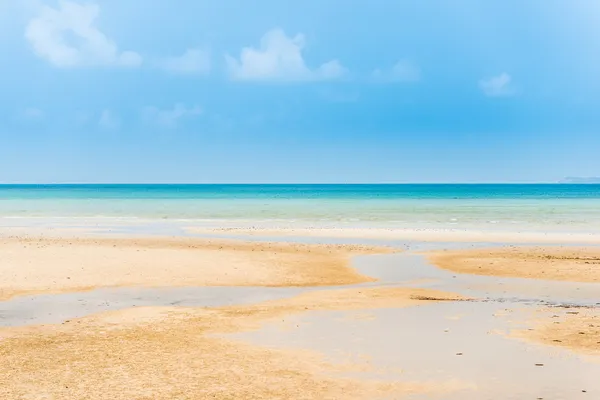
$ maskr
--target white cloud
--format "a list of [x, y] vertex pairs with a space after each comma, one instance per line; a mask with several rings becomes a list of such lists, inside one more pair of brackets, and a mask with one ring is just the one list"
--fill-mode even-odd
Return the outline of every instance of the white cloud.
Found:
[[179, 103], [168, 109], [162, 109], [155, 107], [148, 107], [143, 110], [143, 117], [147, 122], [154, 123], [171, 128], [175, 128], [181, 119], [189, 117], [196, 117], [202, 114], [202, 108], [196, 105], [188, 107], [183, 104]]
[[265, 34], [261, 39], [259, 48], [247, 47], [243, 48], [238, 59], [226, 54], [226, 59], [231, 79], [242, 81], [274, 81], [285, 82], [325, 80], [339, 78], [348, 71], [336, 60], [332, 60], [312, 69], [307, 66], [302, 53], [305, 46], [305, 35], [299, 34], [293, 37], [288, 37], [282, 29], [273, 29]]
[[499, 75], [488, 79], [484, 79], [479, 82], [479, 86], [485, 95], [491, 97], [496, 97], [511, 96], [517, 93], [512, 83], [512, 78], [508, 73], [503, 73]]
[[209, 74], [211, 67], [211, 60], [210, 53], [207, 51], [195, 48], [187, 50], [183, 55], [176, 57], [171, 57], [167, 58], [159, 64], [159, 66], [169, 72], [179, 74]]
[[118, 129], [120, 125], [120, 120], [118, 116], [113, 112], [107, 109], [104, 109], [101, 114], [98, 123], [101, 128], [106, 129], [112, 130], [114, 129]]
[[33, 107], [30, 107], [23, 110], [22, 109], [21, 115], [23, 118], [30, 119], [38, 119], [43, 118], [45, 114], [41, 109]]
[[106, 66], [137, 67], [143, 62], [140, 54], [130, 51], [120, 51], [115, 43], [99, 30], [95, 23], [100, 10], [98, 5], [91, 3], [80, 4], [72, 1], [60, 0], [56, 9], [45, 5], [41, 7], [38, 15], [29, 22], [26, 28], [25, 36], [38, 56], [45, 59], [57, 67]]
[[421, 69], [415, 64], [408, 60], [400, 60], [389, 70], [384, 70], [378, 69], [374, 70], [372, 76], [374, 80], [378, 82], [405, 83], [416, 82], [421, 79]]

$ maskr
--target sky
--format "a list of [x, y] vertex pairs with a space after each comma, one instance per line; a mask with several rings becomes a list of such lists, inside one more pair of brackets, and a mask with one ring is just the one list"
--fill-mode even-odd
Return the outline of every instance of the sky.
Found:
[[112, 183], [212, 183], [553, 182], [568, 176], [600, 176], [600, 3], [587, 0], [509, 0], [497, 1], [465, 0], [314, 0], [292, 1], [270, 0], [152, 0], [0, 0], [0, 182], [9, 183], [107, 182]]

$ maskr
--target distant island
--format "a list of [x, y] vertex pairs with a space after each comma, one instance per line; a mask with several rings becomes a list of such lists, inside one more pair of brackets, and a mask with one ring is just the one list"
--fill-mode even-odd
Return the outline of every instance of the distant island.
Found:
[[591, 184], [600, 184], [600, 177], [567, 177], [562, 180], [558, 182], [560, 183], [564, 183]]

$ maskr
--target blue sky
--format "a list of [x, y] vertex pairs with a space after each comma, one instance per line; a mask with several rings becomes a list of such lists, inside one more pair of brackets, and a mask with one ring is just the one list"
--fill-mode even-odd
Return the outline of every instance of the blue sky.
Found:
[[557, 181], [565, 176], [600, 176], [600, 3], [586, 0], [509, 0], [499, 1], [463, 0], [400, 1], [382, 0], [307, 0], [295, 2], [276, 0], [177, 0], [98, 0], [94, 1], [2, 0], [0, 7], [0, 91], [0, 182], [503, 182]]

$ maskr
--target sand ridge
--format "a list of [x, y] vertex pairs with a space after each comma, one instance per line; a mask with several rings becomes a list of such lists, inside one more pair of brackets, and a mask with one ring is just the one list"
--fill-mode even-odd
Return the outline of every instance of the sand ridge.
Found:
[[0, 358], [4, 361], [0, 370], [0, 398], [31, 398], [124, 399], [235, 399], [315, 399], [332, 398], [355, 399], [420, 392], [455, 390], [463, 387], [458, 382], [408, 383], [371, 380], [347, 379], [340, 375], [353, 365], [330, 365], [317, 354], [304, 351], [287, 351], [251, 346], [237, 341], [221, 338], [219, 334], [257, 329], [265, 322], [282, 319], [291, 314], [310, 311], [369, 309], [376, 307], [402, 307], [433, 303], [443, 300], [461, 300], [459, 296], [432, 290], [419, 289], [383, 288], [349, 289], [310, 292], [293, 298], [239, 307], [203, 308], [137, 308], [94, 315], [58, 325], [0, 330]]
[[83, 291], [99, 287], [142, 286], [154, 287], [179, 286], [322, 286], [347, 285], [374, 281], [374, 279], [360, 274], [350, 267], [350, 258], [357, 255], [390, 253], [398, 250], [385, 247], [353, 245], [334, 245], [251, 242], [219, 239], [131, 237], [114, 238], [102, 237], [40, 237], [15, 236], [0, 238], [0, 301], [18, 295]]
[[542, 316], [538, 316], [534, 321], [531, 328], [524, 330], [517, 330], [512, 332], [512, 336], [547, 345], [561, 347], [586, 355], [600, 355], [600, 310], [596, 309], [576, 308], [567, 308], [565, 309], [553, 308], [551, 309], [541, 310]]
[[564, 281], [600, 283], [600, 247], [572, 247], [554, 246], [532, 247], [509, 246], [500, 248], [436, 251], [426, 253], [428, 260], [438, 267], [459, 273], [505, 277], [527, 278]]

